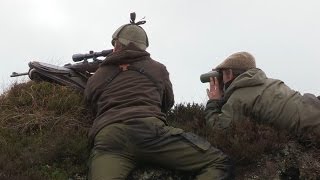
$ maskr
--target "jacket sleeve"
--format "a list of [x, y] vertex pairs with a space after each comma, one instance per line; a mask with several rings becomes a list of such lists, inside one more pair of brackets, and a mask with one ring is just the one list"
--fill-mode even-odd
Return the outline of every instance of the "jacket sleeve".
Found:
[[94, 88], [91, 81], [89, 80], [93, 77], [92, 76], [88, 79], [86, 87], [84, 91], [84, 103], [86, 108], [91, 110], [93, 114], [96, 114], [97, 110], [96, 107], [96, 103], [92, 103], [95, 101], [95, 97], [94, 95], [95, 93]]
[[205, 118], [208, 125], [216, 129], [224, 129], [228, 128], [231, 124], [233, 118], [234, 112], [233, 113], [233, 108], [230, 104], [226, 103], [223, 103], [226, 101], [222, 100], [209, 100], [207, 103], [205, 110]]
[[166, 113], [171, 109], [174, 104], [174, 96], [171, 82], [170, 80], [168, 71], [167, 71], [165, 67], [164, 84], [164, 86], [162, 98], [162, 106], [161, 108], [162, 112]]

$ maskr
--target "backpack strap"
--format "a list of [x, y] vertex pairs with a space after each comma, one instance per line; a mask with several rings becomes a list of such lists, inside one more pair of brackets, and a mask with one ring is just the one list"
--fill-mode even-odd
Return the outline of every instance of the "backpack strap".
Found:
[[102, 85], [106, 86], [105, 87], [109, 85], [122, 71], [121, 70], [117, 70], [117, 71], [108, 78], [107, 78], [105, 83], [101, 84]]
[[153, 77], [142, 68], [139, 68], [129, 64], [122, 64], [117, 67], [119, 67], [117, 71], [106, 79], [105, 83], [102, 83], [99, 87], [100, 90], [101, 86], [107, 87], [121, 72], [124, 72], [130, 70], [135, 71], [145, 76], [155, 84], [160, 95], [160, 99], [162, 100], [162, 97], [163, 95], [161, 87]]
[[142, 68], [140, 68], [133, 66], [128, 66], [127, 68], [128, 70], [132, 70], [138, 72], [143, 75], [145, 76], [153, 82], [156, 86], [162, 100], [162, 93], [161, 88], [160, 86], [154, 78], [149, 73], [145, 72], [146, 71]]

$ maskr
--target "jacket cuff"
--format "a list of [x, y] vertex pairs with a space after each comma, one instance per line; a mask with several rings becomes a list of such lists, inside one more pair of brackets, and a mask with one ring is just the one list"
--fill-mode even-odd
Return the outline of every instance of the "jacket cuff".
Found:
[[212, 100], [208, 100], [207, 102], [206, 109], [211, 109], [211, 110], [215, 109], [219, 109], [219, 111], [220, 111], [222, 107], [225, 103], [225, 100], [224, 99], [216, 100], [210, 99]]

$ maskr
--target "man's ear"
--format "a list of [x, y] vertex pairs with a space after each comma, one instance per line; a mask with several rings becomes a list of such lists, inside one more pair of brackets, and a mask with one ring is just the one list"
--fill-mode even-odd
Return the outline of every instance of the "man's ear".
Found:
[[114, 52], [122, 50], [122, 48], [123, 48], [121, 43], [117, 40], [115, 40], [114, 47]]
[[227, 69], [227, 70], [226, 76], [228, 77], [226, 77], [228, 81], [233, 80], [234, 79], [233, 70], [231, 69]]

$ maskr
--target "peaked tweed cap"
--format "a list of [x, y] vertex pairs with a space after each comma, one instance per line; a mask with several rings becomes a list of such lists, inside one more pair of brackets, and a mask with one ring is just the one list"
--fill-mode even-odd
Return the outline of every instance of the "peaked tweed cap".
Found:
[[238, 52], [236, 53], [235, 53], [226, 58], [223, 62], [216, 67], [216, 69], [231, 69], [248, 70], [254, 68], [256, 68], [255, 58], [249, 53], [247, 52]]

